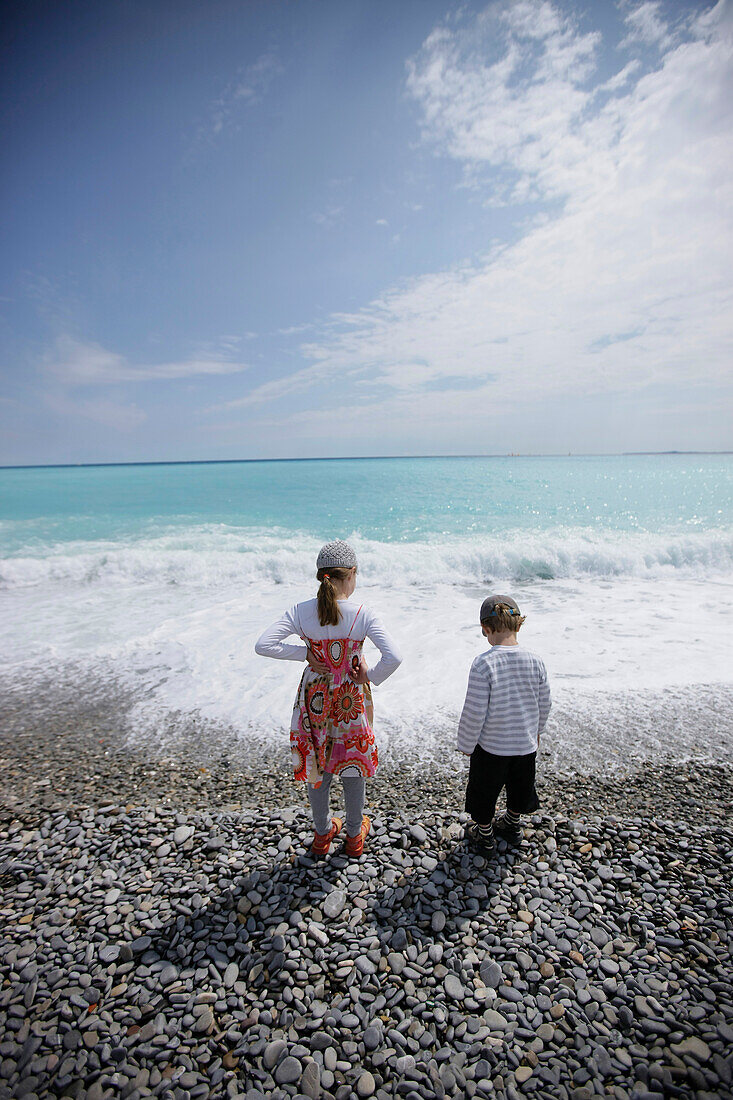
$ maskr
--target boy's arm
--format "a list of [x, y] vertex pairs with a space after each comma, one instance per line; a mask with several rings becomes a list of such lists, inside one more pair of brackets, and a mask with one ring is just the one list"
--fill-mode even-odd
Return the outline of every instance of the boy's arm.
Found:
[[457, 749], [467, 755], [474, 751], [485, 720], [488, 709], [490, 694], [490, 684], [487, 672], [474, 661], [470, 671], [466, 696], [458, 727]]
[[551, 708], [551, 698], [549, 685], [546, 670], [542, 664], [541, 669], [539, 689], [539, 709], [538, 740], [545, 727]]

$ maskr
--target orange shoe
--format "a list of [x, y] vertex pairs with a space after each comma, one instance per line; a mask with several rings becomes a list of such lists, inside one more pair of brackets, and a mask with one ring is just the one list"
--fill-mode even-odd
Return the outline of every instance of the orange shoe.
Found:
[[370, 832], [371, 824], [370, 819], [364, 814], [362, 821], [361, 830], [355, 837], [347, 836], [345, 846], [345, 852], [349, 857], [358, 858], [362, 855], [365, 839]]
[[342, 823], [341, 819], [334, 817], [331, 822], [331, 827], [327, 833], [323, 834], [314, 833], [314, 838], [311, 847], [311, 853], [316, 856], [325, 856], [329, 852], [331, 841], [342, 831]]

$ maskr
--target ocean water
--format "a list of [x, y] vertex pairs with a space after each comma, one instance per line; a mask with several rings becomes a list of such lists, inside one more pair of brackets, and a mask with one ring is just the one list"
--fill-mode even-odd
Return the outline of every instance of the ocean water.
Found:
[[123, 683], [138, 699], [129, 721], [137, 739], [158, 744], [189, 718], [227, 728], [233, 738], [286, 742], [289, 713], [301, 668], [254, 656], [254, 639], [283, 609], [316, 593], [315, 558], [320, 544], [337, 536], [352, 542], [359, 558], [358, 596], [379, 612], [404, 653], [402, 668], [375, 692], [379, 741], [386, 756], [448, 761], [471, 659], [485, 647], [477, 619], [481, 598], [491, 590], [513, 594], [528, 617], [519, 640], [545, 658], [555, 703], [543, 750], [555, 768], [605, 771], [632, 759], [733, 758], [733, 457], [712, 455], [641, 455], [636, 456], [379, 459], [0, 469], [0, 674], [33, 685], [64, 677]]

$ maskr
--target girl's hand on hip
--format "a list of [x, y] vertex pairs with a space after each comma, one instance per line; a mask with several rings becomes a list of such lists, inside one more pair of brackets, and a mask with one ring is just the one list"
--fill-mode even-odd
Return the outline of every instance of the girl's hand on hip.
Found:
[[358, 684], [364, 685], [369, 683], [368, 674], [368, 665], [365, 659], [362, 657], [357, 667], [352, 670], [352, 679]]
[[315, 672], [319, 674], [326, 674], [329, 672], [329, 668], [327, 664], [316, 657], [311, 650], [308, 649], [307, 662], [310, 668]]

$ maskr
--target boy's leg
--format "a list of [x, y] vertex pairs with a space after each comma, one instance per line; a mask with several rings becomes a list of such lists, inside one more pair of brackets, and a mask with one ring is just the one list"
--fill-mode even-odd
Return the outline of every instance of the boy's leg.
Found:
[[507, 810], [504, 814], [495, 819], [494, 828], [495, 834], [510, 843], [517, 844], [521, 842], [522, 838], [522, 832], [520, 824], [521, 820], [521, 815]]
[[321, 785], [317, 789], [309, 783], [307, 787], [309, 800], [312, 812], [315, 832], [320, 835], [328, 833], [331, 827], [330, 803], [329, 799], [332, 777], [331, 773], [324, 773]]
[[470, 760], [469, 775], [466, 793], [466, 811], [471, 815], [473, 822], [466, 832], [468, 839], [484, 850], [491, 851], [494, 845], [493, 819], [497, 799], [505, 780], [506, 770], [505, 758], [495, 756], [476, 746]]
[[507, 808], [505, 813], [494, 822], [495, 833], [510, 843], [521, 843], [522, 835], [520, 821], [522, 813], [532, 812], [540, 806], [535, 787], [536, 753], [526, 755], [509, 758], [506, 787], [507, 791]]

